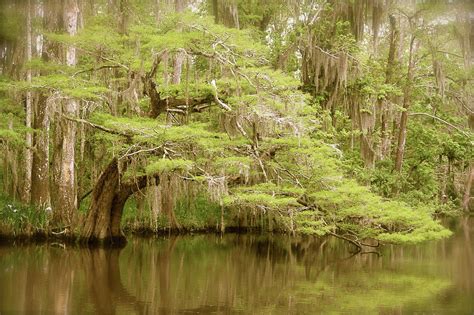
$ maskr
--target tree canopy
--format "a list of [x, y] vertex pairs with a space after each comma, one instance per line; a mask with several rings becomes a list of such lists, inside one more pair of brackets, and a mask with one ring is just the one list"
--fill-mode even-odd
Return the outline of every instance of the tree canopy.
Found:
[[[264, 218], [282, 232], [338, 236], [360, 247], [369, 239], [384, 243], [412, 243], [441, 238], [451, 235], [433, 216], [448, 209], [469, 208], [472, 177], [472, 88], [472, 58], [467, 44], [472, 45], [472, 20], [465, 20], [462, 9], [470, 4], [389, 3], [385, 6], [378, 1], [175, 1], [66, 1], [62, 6], [51, 2], [29, 1], [26, 17], [16, 16], [0, 28], [0, 45], [2, 49], [0, 137], [4, 158], [3, 176], [4, 190], [43, 211], [51, 205], [55, 223], [88, 239], [107, 239], [121, 236], [122, 211], [130, 197], [138, 202], [145, 197], [156, 226], [158, 214], [164, 214], [171, 228], [184, 228], [173, 211], [183, 199], [189, 204], [205, 199], [203, 207], [217, 206], [220, 212], [219, 229], [223, 231], [227, 224], [243, 223], [243, 217]], [[21, 174], [31, 172], [31, 191], [22, 189]], [[22, 3], [6, 2], [4, 13]], [[32, 157], [31, 166], [22, 169], [17, 166]], [[21, 53], [30, 45], [29, 57]]]

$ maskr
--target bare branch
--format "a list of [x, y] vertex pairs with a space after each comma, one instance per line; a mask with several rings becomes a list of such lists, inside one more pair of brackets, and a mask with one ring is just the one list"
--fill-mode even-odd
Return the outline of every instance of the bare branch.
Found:
[[214, 98], [217, 104], [225, 110], [228, 111], [232, 111], [231, 107], [230, 107], [219, 99], [218, 97], [217, 88], [215, 80], [213, 80], [212, 79], [211, 84], [214, 89]]
[[98, 129], [105, 132], [118, 135], [123, 136], [129, 139], [130, 137], [131, 139], [132, 135], [128, 133], [116, 130], [110, 129], [106, 127], [99, 125], [83, 119], [75, 118], [68, 116], [63, 114], [62, 116], [66, 119], [70, 121], [81, 123], [88, 125], [93, 128]]
[[156, 147], [151, 148], [143, 149], [135, 151], [131, 153], [128, 153], [128, 152], [121, 156], [119, 159], [120, 160], [124, 158], [127, 158], [132, 156], [135, 155], [142, 153], [152, 152], [164, 147], [161, 145]]
[[446, 125], [454, 129], [462, 134], [467, 137], [469, 137], [469, 136], [466, 132], [462, 130], [458, 127], [436, 116], [432, 115], [428, 113], [418, 112], [414, 113], [409, 113], [409, 116], [426, 116], [434, 119], [445, 124]]
[[89, 68], [90, 69], [81, 70], [76, 72], [71, 76], [73, 77], [77, 76], [77, 75], [82, 73], [96, 71], [104, 69], [110, 69], [119, 68], [122, 66], [118, 65], [102, 65], [104, 66]]

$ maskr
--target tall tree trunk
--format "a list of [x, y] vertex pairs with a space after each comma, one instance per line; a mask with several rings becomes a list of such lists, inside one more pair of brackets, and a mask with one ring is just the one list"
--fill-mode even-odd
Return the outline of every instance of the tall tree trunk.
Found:
[[[462, 204], [464, 210], [466, 211], [470, 211], [473, 209], [474, 203], [470, 201], [473, 199], [472, 195], [473, 197], [474, 184], [473, 186], [474, 178], [474, 163], [472, 160], [467, 171], [466, 182], [465, 182], [463, 199]], [[468, 117], [468, 124], [472, 132], [473, 130], [474, 132], [474, 114], [469, 114]]]
[[[31, 203], [35, 205], [40, 205], [45, 207], [50, 206], [50, 202], [49, 165], [50, 161], [49, 156], [49, 131], [50, 127], [49, 112], [49, 105], [47, 95], [38, 92], [35, 98], [34, 115], [34, 127], [37, 131], [34, 135], [34, 148], [33, 159], [32, 180]], [[43, 36], [37, 34], [36, 37], [35, 53], [37, 58], [46, 59], [42, 56], [43, 42]], [[43, 18], [43, 13], [44, 9], [43, 4], [40, 2], [35, 5], [35, 17], [39, 17]]]
[[464, 65], [465, 69], [469, 69], [472, 63], [472, 52], [474, 49], [474, 19], [471, 18], [471, 14], [472, 10], [470, 10], [469, 6], [465, 6], [460, 14], [461, 30], [460, 29], [459, 39], [462, 53], [464, 61]]
[[212, 11], [214, 15], [214, 21], [217, 25], [219, 22], [219, 14], [218, 10], [219, 8], [218, 4], [218, 0], [212, 0]]
[[34, 147], [32, 181], [32, 185], [31, 200], [32, 204], [38, 205], [46, 207], [50, 205], [49, 174], [49, 130], [50, 126], [49, 119], [49, 109], [47, 97], [43, 94], [39, 93], [35, 106], [35, 122], [34, 126], [37, 131], [34, 137]]
[[[75, 155], [76, 127], [75, 123], [70, 121], [65, 120], [60, 117], [58, 123], [61, 124], [60, 128], [62, 132], [62, 136], [59, 140], [59, 145], [60, 151], [58, 165], [56, 171], [60, 171], [57, 175], [58, 193], [57, 200], [58, 204], [55, 205], [56, 216], [60, 218], [65, 223], [69, 225], [72, 223], [75, 210], [77, 206], [75, 174]], [[79, 8], [76, 0], [69, 0], [65, 2], [64, 13], [64, 18], [66, 30], [70, 36], [74, 36], [77, 32]], [[74, 99], [70, 98], [65, 101], [62, 111], [65, 115], [72, 116], [76, 116], [78, 109], [78, 101]], [[76, 49], [74, 45], [68, 45], [66, 49], [66, 65], [73, 68], [76, 64]]]
[[[47, 103], [51, 107], [47, 118], [48, 112], [45, 102], [48, 95], [38, 95], [39, 98], [37, 106], [37, 111], [44, 111], [45, 116], [37, 119], [39, 129], [42, 121], [46, 126], [46, 119], [54, 124], [48, 123], [53, 130], [49, 134], [43, 130], [37, 135], [35, 140], [38, 144], [41, 142], [46, 143], [47, 136], [53, 137], [52, 141], [47, 142], [53, 146], [50, 169], [50, 194], [49, 198], [53, 209], [54, 219], [59, 222], [63, 221], [62, 214], [62, 204], [59, 197], [59, 184], [62, 148], [61, 116], [62, 108], [58, 101]], [[64, 13], [64, 5], [63, 1], [42, 1], [43, 10], [39, 10], [43, 16], [42, 21], [42, 28], [46, 31], [51, 33], [64, 31], [63, 21]], [[36, 45], [38, 57], [47, 62], [55, 62], [56, 56], [61, 56], [61, 48], [59, 44], [47, 39], [43, 39], [40, 35], [40, 45]], [[47, 161], [40, 161], [40, 157], [47, 158], [46, 148], [37, 146], [37, 150], [44, 150], [44, 153], [38, 154], [36, 158], [37, 163], [42, 164]], [[40, 140], [38, 137], [41, 135], [46, 137]], [[37, 194], [35, 191], [35, 196], [41, 196], [42, 194]], [[39, 173], [34, 177], [39, 178]], [[46, 75], [50, 74], [46, 71]]]
[[[175, 54], [173, 64], [173, 69], [172, 84], [180, 84], [183, 65], [185, 59], [186, 53], [183, 49], [178, 49]], [[175, 12], [177, 13], [181, 13], [183, 12], [185, 8], [186, 2], [185, 0], [175, 0]]]
[[[474, 19], [470, 17], [471, 10], [474, 6], [471, 4], [470, 6], [466, 6], [467, 11], [463, 12], [463, 19], [464, 29], [462, 33], [461, 40], [461, 47], [464, 59], [464, 66], [467, 73], [472, 70], [472, 53], [474, 50]], [[474, 162], [471, 161], [467, 173], [466, 180], [464, 188], [464, 193], [463, 197], [462, 206], [465, 211], [472, 211], [474, 202], [471, 202], [473, 194], [474, 184], [473, 186], [474, 176]], [[474, 130], [474, 115], [472, 112], [467, 114], [468, 125], [472, 132]], [[472, 95], [468, 95], [468, 99], [472, 109], [473, 102]]]
[[357, 116], [359, 123], [360, 133], [360, 144], [361, 158], [363, 159], [365, 167], [371, 169], [374, 167], [375, 157], [375, 152], [373, 148], [373, 142], [371, 136], [375, 124], [374, 113], [373, 114], [374, 109], [369, 113], [366, 108], [362, 110], [360, 102], [357, 106]]
[[112, 235], [112, 208], [117, 209], [114, 205], [114, 200], [119, 189], [119, 181], [120, 177], [117, 159], [114, 159], [102, 174], [93, 189], [91, 203], [83, 229], [81, 233], [82, 237], [89, 241], [100, 240], [105, 240], [108, 238], [113, 241], [118, 240], [123, 241], [123, 236], [120, 234]]
[[179, 49], [176, 53], [174, 59], [173, 69], [172, 84], [180, 84], [181, 80], [183, 64], [186, 59], [186, 53], [183, 49]]
[[409, 53], [409, 57], [407, 75], [407, 80], [406, 85], [404, 89], [403, 102], [403, 111], [401, 115], [400, 122], [398, 138], [397, 150], [395, 162], [395, 170], [399, 173], [401, 173], [405, 150], [406, 137], [408, 118], [408, 111], [411, 104], [412, 90], [413, 79], [414, 73], [414, 56], [416, 48], [416, 40], [415, 35], [412, 34], [410, 42]]
[[465, 189], [463, 199], [462, 206], [465, 211], [470, 211], [472, 208], [472, 201], [471, 203], [473, 186], [474, 176], [474, 163], [471, 162], [470, 166], [468, 169], [468, 171], [465, 184]]
[[213, 11], [216, 23], [224, 25], [231, 28], [235, 28], [239, 29], [240, 27], [239, 23], [238, 6], [236, 0], [221, 0], [217, 1], [213, 1], [212, 6], [213, 4]]
[[178, 12], [183, 12], [187, 4], [186, 2], [188, 1], [184, 0], [175, 0], [175, 11]]
[[[31, 199], [31, 189], [32, 163], [33, 159], [32, 152], [33, 142], [32, 133], [28, 130], [27, 130], [26, 137], [25, 164], [24, 191], [23, 196], [23, 200], [27, 203], [29, 203]], [[26, 60], [27, 62], [31, 61], [32, 57], [32, 29], [31, 6], [31, 0], [28, 0], [27, 5], [27, 12], [26, 45]], [[32, 129], [33, 112], [32, 99], [32, 93], [29, 89], [26, 93], [26, 117], [25, 121], [27, 129]], [[32, 77], [32, 73], [31, 69], [27, 69], [26, 78], [27, 82], [31, 84]]]
[[[6, 151], [3, 157], [4, 161], [3, 172], [3, 191], [14, 199], [12, 200], [16, 200], [18, 193], [18, 171], [17, 166], [18, 158], [17, 160], [18, 149], [11, 145], [7, 139], [3, 145], [4, 150]], [[10, 116], [8, 123], [8, 129], [13, 131], [13, 121]]]
[[119, 32], [122, 34], [127, 34], [129, 18], [128, 11], [128, 1], [126, 0], [120, 0], [119, 9], [120, 9], [120, 13]]
[[[393, 80], [393, 74], [396, 66], [398, 62], [397, 58], [398, 54], [399, 43], [400, 37], [400, 33], [397, 26], [397, 21], [394, 15], [390, 15], [389, 19], [390, 23], [389, 53], [387, 62], [385, 83], [390, 84]], [[387, 100], [380, 100], [381, 116], [381, 137], [380, 154], [382, 159], [390, 154], [390, 144], [389, 117], [389, 111], [387, 107]]]

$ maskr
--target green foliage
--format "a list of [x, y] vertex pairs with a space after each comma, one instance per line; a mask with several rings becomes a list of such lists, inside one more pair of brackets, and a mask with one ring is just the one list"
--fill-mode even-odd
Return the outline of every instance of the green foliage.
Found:
[[[23, 64], [23, 70], [31, 69], [35, 74], [32, 81], [0, 79], [1, 93], [32, 91], [81, 101], [81, 118], [87, 119], [84, 129], [91, 155], [83, 164], [91, 163], [95, 156], [115, 157], [131, 162], [121, 179], [133, 181], [138, 176], [171, 175], [175, 173], [200, 185], [197, 194], [188, 196], [182, 192], [174, 199], [176, 218], [184, 225], [196, 228], [217, 224], [222, 202], [228, 220], [235, 211], [258, 216], [264, 214], [286, 231], [320, 235], [345, 234], [360, 240], [368, 238], [390, 243], [415, 243], [449, 236], [450, 232], [433, 219], [435, 207], [431, 207], [438, 191], [438, 158], [461, 166], [472, 159], [472, 137], [446, 132], [443, 128], [409, 120], [406, 155], [402, 172], [395, 175], [391, 159], [377, 161], [371, 171], [364, 167], [356, 138], [370, 137], [371, 142], [379, 141], [382, 135], [381, 127], [362, 128], [362, 115], [379, 118], [382, 107], [397, 114], [407, 110], [398, 102], [411, 83], [411, 110], [429, 113], [435, 108], [437, 115], [456, 125], [460, 121], [450, 120], [444, 97], [429, 96], [425, 89], [425, 76], [418, 75], [410, 83], [405, 74], [405, 66], [396, 68], [391, 81], [387, 80], [386, 58], [361, 41], [356, 41], [354, 21], [338, 12], [338, 8], [327, 2], [300, 3], [296, 17], [283, 11], [285, 1], [259, 2], [241, 0], [239, 4], [243, 29], [231, 29], [214, 23], [210, 17], [188, 12], [163, 16], [157, 21], [143, 2], [127, 1], [127, 19], [118, 19], [108, 10], [98, 10], [75, 36], [57, 32], [43, 32], [48, 43], [61, 46], [74, 45], [81, 52], [77, 64], [70, 68], [54, 58], [47, 60], [34, 59]], [[0, 139], [19, 146], [23, 144], [25, 128], [9, 128], [13, 114], [15, 127], [24, 119], [23, 108], [9, 115], [3, 109], [0, 113]], [[125, 226], [149, 224], [157, 229], [172, 225], [164, 214], [136, 213], [132, 200], [127, 206]], [[157, 96], [168, 108], [156, 118], [145, 118]], [[170, 83], [178, 58], [182, 58], [180, 84]], [[421, 57], [419, 67], [425, 72], [432, 66]], [[326, 85], [326, 89], [317, 89], [318, 84]], [[157, 90], [150, 94], [149, 84]], [[457, 74], [458, 78], [466, 78], [466, 74]], [[205, 107], [194, 108], [193, 102]], [[273, 18], [271, 29], [266, 28]], [[302, 91], [311, 91], [311, 97]], [[193, 203], [194, 210], [187, 209]]]
[[[188, 231], [196, 231], [215, 230], [219, 223], [221, 218], [221, 207], [217, 204], [209, 201], [208, 195], [200, 194], [191, 200], [185, 196], [178, 198], [174, 211], [176, 218], [180, 225], [181, 229]], [[146, 231], [163, 232], [169, 230], [170, 226], [169, 220], [166, 214], [159, 212], [155, 217], [148, 204], [144, 208], [142, 212], [138, 212], [135, 198], [130, 198], [127, 202], [122, 219], [122, 226], [125, 230], [135, 232]], [[226, 211], [225, 218], [227, 224], [232, 224], [230, 213]]]
[[296, 186], [290, 185], [275, 185], [274, 183], [266, 182], [268, 183], [263, 183], [251, 186], [244, 186], [236, 188], [236, 191], [243, 192], [248, 192], [265, 193], [275, 195], [280, 195], [297, 197], [303, 194], [305, 191], [304, 189]]
[[181, 159], [172, 159], [174, 160], [166, 159], [160, 159], [150, 163], [145, 167], [145, 171], [147, 175], [159, 174], [164, 173], [183, 171], [187, 171], [191, 169], [194, 161], [185, 160]]
[[[330, 295], [337, 303], [337, 307], [338, 311], [350, 313], [356, 311], [370, 314], [384, 312], [388, 310], [400, 309], [400, 305], [408, 305], [430, 299], [447, 289], [450, 285], [449, 281], [445, 279], [438, 279], [434, 280], [429, 276], [422, 276], [411, 274], [401, 274], [390, 271], [378, 272], [376, 278], [372, 273], [360, 272], [354, 273], [349, 277], [333, 284], [329, 276], [325, 275], [313, 284], [299, 285], [297, 295], [306, 303], [314, 305], [319, 305], [313, 294], [318, 291], [320, 293], [315, 295], [319, 298], [319, 294], [324, 295]], [[318, 312], [327, 313], [331, 313], [331, 304], [323, 305], [316, 307]], [[347, 289], [351, 290], [349, 294], [345, 293]], [[385, 290], [382, 288], [389, 288]]]
[[24, 28], [22, 12], [15, 10], [15, 7], [10, 6], [8, 2], [2, 2], [0, 5], [0, 40], [4, 41], [3, 40], [12, 42], [22, 35]]
[[24, 146], [25, 143], [24, 136], [27, 130], [23, 125], [22, 118], [23, 120], [23, 115], [22, 111], [18, 109], [18, 104], [13, 103], [12, 101], [7, 98], [2, 98], [0, 94], [0, 140], [4, 142], [8, 142], [8, 144], [14, 147], [19, 147]]
[[[221, 217], [221, 208], [217, 203], [209, 201], [209, 198], [205, 195], [201, 194], [191, 200], [184, 198], [180, 198], [177, 202], [176, 207], [174, 211], [178, 221], [184, 227], [188, 230], [214, 230], [219, 225]], [[224, 219], [227, 224], [232, 224], [229, 211], [224, 212]]]
[[[396, 201], [385, 201], [380, 197], [370, 192], [368, 188], [346, 179], [330, 190], [322, 190], [308, 195], [317, 205], [319, 210], [311, 215], [310, 211], [299, 214], [298, 223], [302, 226], [303, 232], [308, 233], [312, 228], [316, 234], [324, 234], [324, 228], [331, 228], [334, 233], [341, 231], [364, 238], [370, 238], [391, 243], [415, 243], [433, 239], [439, 239], [452, 234], [440, 224], [432, 220], [432, 212], [423, 207], [413, 208], [402, 202]], [[319, 221], [317, 227], [313, 226], [311, 219], [322, 218], [324, 225]]]
[[23, 139], [23, 134], [21, 134], [16, 131], [8, 129], [0, 129], [0, 139], [4, 141], [13, 146], [21, 146], [25, 144], [24, 137]]
[[255, 207], [265, 209], [283, 210], [288, 207], [297, 205], [296, 199], [289, 197], [275, 197], [267, 194], [259, 193], [250, 193], [246, 194], [242, 193], [237, 193], [233, 195], [224, 199], [224, 204], [227, 206], [250, 207]]
[[51, 221], [51, 213], [42, 209], [26, 206], [18, 202], [13, 201], [7, 197], [2, 193], [0, 196], [0, 234], [7, 235], [12, 235], [29, 236], [38, 233], [48, 234], [51, 226], [50, 219]]

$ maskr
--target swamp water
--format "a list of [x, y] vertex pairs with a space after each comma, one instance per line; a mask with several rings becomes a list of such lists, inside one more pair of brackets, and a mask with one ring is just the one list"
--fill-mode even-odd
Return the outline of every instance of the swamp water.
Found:
[[162, 238], [130, 238], [126, 247], [120, 250], [89, 249], [63, 247], [59, 244], [0, 247], [0, 314], [213, 314], [325, 314], [329, 313], [358, 314], [474, 314], [474, 218], [465, 218], [449, 226], [455, 233], [450, 239], [413, 246], [386, 246], [381, 250], [382, 256], [368, 254], [351, 256], [352, 246], [337, 239], [293, 238], [282, 235], [203, 235]]

